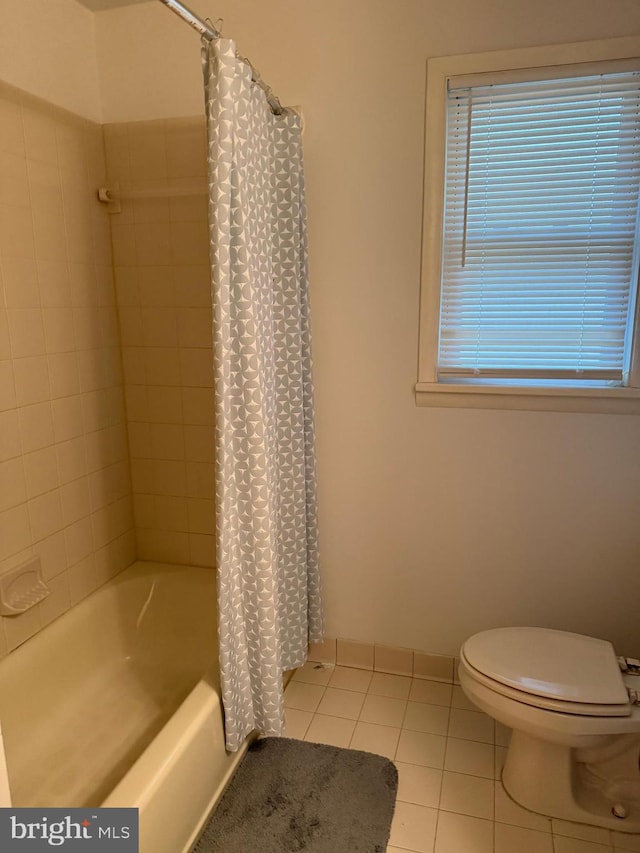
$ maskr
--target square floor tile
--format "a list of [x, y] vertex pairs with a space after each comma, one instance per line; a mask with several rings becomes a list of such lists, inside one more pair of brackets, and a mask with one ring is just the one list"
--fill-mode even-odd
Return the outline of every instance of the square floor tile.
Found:
[[336, 666], [329, 682], [330, 687], [366, 693], [372, 678], [372, 671], [340, 666]]
[[494, 779], [494, 747], [487, 744], [452, 738], [447, 738], [444, 769], [456, 772], [479, 776], [489, 779]]
[[463, 709], [452, 708], [449, 721], [449, 736], [457, 738], [493, 744], [495, 739], [494, 726], [494, 720], [490, 717], [482, 712], [462, 710]]
[[400, 730], [399, 728], [383, 726], [362, 722], [357, 722], [350, 745], [352, 749], [361, 750], [384, 756], [392, 760], [395, 756]]
[[634, 851], [634, 853], [640, 853], [640, 835], [623, 833], [613, 831], [611, 834], [613, 844], [616, 851], [621, 850], [630, 851]]
[[463, 690], [459, 685], [453, 685], [451, 705], [456, 708], [467, 710], [477, 711], [479, 710], [475, 704], [467, 697]]
[[551, 832], [551, 823], [550, 819], [525, 809], [516, 803], [509, 797], [500, 781], [494, 782], [495, 788], [495, 820], [499, 822], [546, 832]]
[[415, 732], [403, 729], [401, 733], [396, 754], [396, 761], [432, 767], [440, 770], [443, 766], [446, 741], [444, 737], [427, 733]]
[[533, 853], [555, 853], [551, 834], [505, 824], [495, 823], [495, 853]]
[[410, 730], [442, 735], [446, 735], [447, 733], [450, 709], [446, 707], [411, 701], [407, 703], [407, 708], [403, 724], [403, 728]]
[[398, 789], [397, 800], [437, 808], [439, 804], [443, 772], [438, 769], [395, 761], [398, 772]]
[[608, 829], [592, 826], [557, 819], [553, 818], [551, 822], [551, 829], [554, 835], [561, 836], [608, 845], [612, 844], [611, 834]]
[[494, 776], [496, 780], [500, 780], [502, 775], [502, 771], [506, 760], [507, 753], [507, 749], [503, 747], [496, 746], [495, 749]]
[[417, 679], [413, 679], [409, 696], [410, 701], [421, 702], [449, 707], [451, 703], [452, 689], [452, 685], [439, 682]]
[[390, 843], [405, 850], [416, 851], [420, 853], [433, 853], [438, 811], [434, 809], [414, 804], [402, 802], [397, 802], [391, 828]]
[[327, 716], [320, 714], [315, 714], [306, 732], [304, 739], [309, 742], [323, 743], [334, 746], [348, 748], [356, 725], [355, 720], [350, 720], [337, 717]]
[[554, 853], [612, 853], [614, 848], [607, 844], [594, 843], [584, 840], [553, 835]]
[[499, 722], [495, 722], [495, 744], [504, 747], [508, 747], [510, 741], [512, 730]]
[[493, 843], [494, 829], [493, 822], [477, 818], [453, 813], [439, 812], [435, 848], [435, 853], [493, 853]]
[[374, 672], [368, 689], [369, 693], [377, 695], [400, 699], [407, 699], [411, 688], [412, 678], [408, 677], [378, 672]]
[[476, 817], [493, 820], [494, 814], [494, 781], [480, 777], [446, 771], [444, 771], [440, 803], [440, 809]]
[[318, 713], [355, 720], [358, 719], [365, 698], [365, 694], [328, 687], [324, 693], [317, 709]]
[[326, 686], [334, 672], [334, 666], [325, 666], [319, 663], [308, 661], [300, 668], [296, 670], [292, 680], [312, 684], [322, 685]]
[[314, 685], [301, 682], [291, 681], [286, 689], [284, 693], [284, 704], [286, 708], [291, 708], [299, 710], [315, 712], [325, 691], [324, 687], [320, 685]]
[[303, 739], [306, 732], [313, 717], [313, 713], [306, 711], [297, 710], [292, 708], [285, 708], [285, 737], [297, 739]]
[[360, 715], [359, 719], [364, 722], [368, 722], [383, 725], [399, 727], [403, 724], [403, 720], [407, 703], [405, 700], [382, 696], [367, 694]]

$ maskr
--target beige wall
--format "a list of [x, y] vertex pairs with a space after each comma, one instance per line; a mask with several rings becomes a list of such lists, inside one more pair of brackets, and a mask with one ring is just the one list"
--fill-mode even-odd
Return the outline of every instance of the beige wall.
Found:
[[101, 115], [94, 30], [94, 15], [74, 0], [0, 0], [0, 79], [86, 118], [99, 120]]
[[191, 196], [171, 195], [171, 188], [181, 191], [192, 186], [206, 187], [205, 127], [203, 118], [189, 119], [111, 124], [104, 126], [109, 181], [141, 191], [169, 189], [164, 197], [123, 200], [120, 213], [111, 214], [117, 297], [121, 331], [138, 550], [139, 558], [212, 567], [214, 561], [214, 496], [213, 367], [211, 343], [212, 322], [208, 254], [207, 193]]
[[[297, 1], [218, 0], [214, 14], [225, 17], [224, 32], [234, 37], [286, 103], [303, 104], [308, 186], [323, 561], [329, 634], [453, 654], [468, 633], [493, 625], [538, 623], [610, 637], [626, 652], [640, 653], [640, 630], [635, 606], [640, 588], [640, 428], [638, 417], [513, 412], [416, 409], [411, 391], [416, 375], [420, 255], [425, 64], [429, 56], [640, 33], [640, 4], [635, 0], [507, 0]], [[96, 23], [104, 116], [109, 122], [200, 114], [202, 101], [198, 37], [157, 2], [99, 14]], [[213, 14], [209, 0], [191, 0], [201, 15]]]
[[19, 644], [132, 561], [135, 553], [121, 367], [107, 214], [96, 199], [95, 187], [106, 178], [101, 127], [0, 83], [0, 574], [38, 553], [52, 595], [21, 616], [0, 618], [0, 655]]

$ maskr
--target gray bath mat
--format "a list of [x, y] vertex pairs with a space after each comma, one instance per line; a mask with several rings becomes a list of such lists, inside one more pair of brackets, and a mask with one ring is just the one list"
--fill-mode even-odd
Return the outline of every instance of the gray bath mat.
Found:
[[397, 769], [388, 759], [369, 753], [282, 738], [264, 738], [253, 743], [192, 853], [318, 853], [382, 853], [386, 850], [397, 789]]

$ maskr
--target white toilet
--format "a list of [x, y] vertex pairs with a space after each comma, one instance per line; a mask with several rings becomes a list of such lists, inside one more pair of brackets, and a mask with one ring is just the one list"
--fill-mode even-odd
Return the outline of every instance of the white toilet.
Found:
[[462, 646], [459, 673], [461, 687], [475, 705], [501, 723], [513, 729], [502, 777], [504, 787], [513, 799], [527, 809], [552, 817], [597, 825], [624, 832], [640, 833], [640, 705], [633, 704], [640, 689], [640, 676], [623, 674], [611, 643], [577, 634], [540, 628], [517, 627], [488, 630], [470, 637]]

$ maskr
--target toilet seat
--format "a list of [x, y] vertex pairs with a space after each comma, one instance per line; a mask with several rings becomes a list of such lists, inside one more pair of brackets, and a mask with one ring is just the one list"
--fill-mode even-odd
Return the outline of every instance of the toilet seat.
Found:
[[499, 628], [479, 633], [470, 638], [462, 647], [461, 656], [471, 675], [484, 686], [506, 697], [542, 709], [583, 716], [630, 716], [631, 706], [613, 647], [606, 641], [571, 633], [540, 628]]

